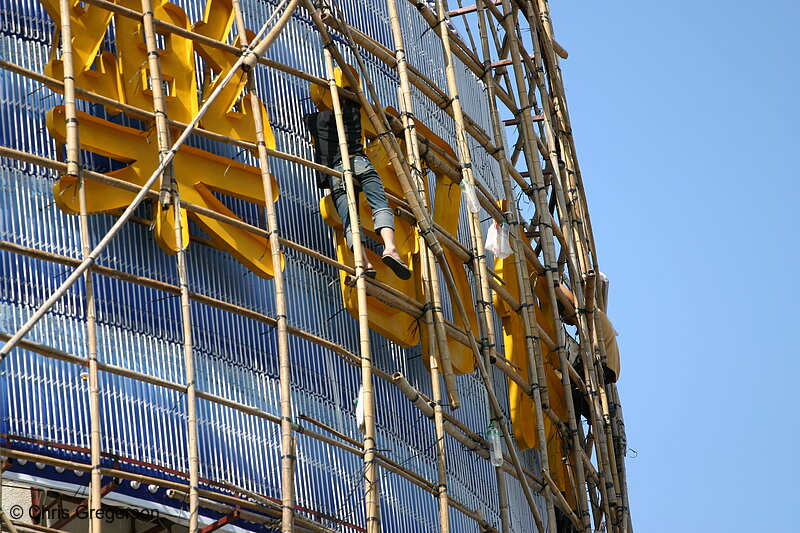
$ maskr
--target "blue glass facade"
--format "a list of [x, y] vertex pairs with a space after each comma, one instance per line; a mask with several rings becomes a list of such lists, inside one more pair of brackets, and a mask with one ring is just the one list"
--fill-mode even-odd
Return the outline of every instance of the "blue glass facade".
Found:
[[[89, 443], [88, 388], [82, 367], [16, 348], [0, 366], [0, 446], [87, 463]], [[184, 482], [188, 471], [186, 401], [183, 393], [102, 371], [100, 375], [103, 466]], [[96, 274], [99, 361], [173, 382], [185, 383], [179, 299], [169, 292]], [[193, 301], [191, 311], [198, 389], [279, 415], [277, 343], [275, 330], [264, 322]], [[198, 400], [201, 488], [235, 493], [237, 488], [280, 500], [280, 438], [277, 424], [206, 400]], [[0, 158], [0, 241], [70, 258], [81, 258], [78, 220], [54, 206], [52, 188], [57, 172], [9, 158]], [[337, 531], [356, 531], [364, 525], [362, 458], [299, 434], [296, 476], [297, 504], [304, 514]], [[291, 337], [292, 399], [297, 423], [313, 427], [297, 417], [304, 414], [360, 441], [353, 405], [360, 385], [360, 370], [332, 351], [297, 337]], [[336, 270], [294, 250], [285, 250], [289, 324], [358, 354], [358, 325], [343, 309]], [[385, 454], [433, 483], [436, 478], [434, 426], [389, 382], [376, 378], [378, 446]], [[0, 69], [0, 145], [56, 160], [58, 149], [45, 128], [45, 112], [62, 103], [62, 96], [23, 76]], [[256, 277], [230, 255], [199, 242], [191, 244], [188, 259], [190, 290], [273, 318], [276, 314], [272, 282]], [[313, 170], [272, 158], [272, 170], [282, 189], [276, 206], [281, 235], [334, 258], [332, 232], [321, 218]], [[0, 248], [0, 331], [14, 332], [65, 278], [70, 268], [39, 257], [30, 257]], [[311, 145], [299, 119], [312, 108], [306, 81], [261, 66], [256, 72], [259, 96], [266, 105], [279, 150], [312, 159]], [[0, 58], [40, 73], [49, 56], [54, 25], [37, 0], [0, 0]], [[145, 222], [129, 222], [98, 261], [101, 266], [177, 286], [175, 259], [159, 250]], [[496, 479], [493, 467], [452, 439], [446, 439], [450, 495], [472, 509], [481, 509], [490, 523], [499, 524]], [[385, 532], [436, 530], [439, 509], [430, 494], [397, 475], [380, 469], [381, 520]], [[80, 281], [29, 334], [29, 339], [83, 358], [87, 353], [84, 287]], [[320, 39], [305, 11], [298, 10], [267, 56], [320, 77], [324, 74]], [[398, 1], [410, 62], [441, 87], [446, 87], [439, 41], [412, 5]], [[371, 339], [376, 367], [388, 373], [402, 372], [415, 387], [431, 395], [430, 377], [415, 347], [404, 351], [374, 333]], [[393, 49], [385, 3], [350, 0], [340, 2], [353, 25]], [[88, 475], [15, 462], [5, 476], [85, 494]], [[160, 489], [153, 493], [124, 482], [104, 500], [158, 509], [168, 516], [186, 516], [186, 505]], [[488, 426], [485, 392], [476, 374], [457, 378], [464, 405], [452, 414], [479, 434]], [[489, 131], [488, 109], [481, 84], [459, 64], [460, 97], [466, 111]], [[454, 145], [453, 120], [416, 91], [415, 112], [433, 131]], [[397, 73], [365, 53], [367, 64], [383, 104], [397, 106]], [[518, 483], [507, 476], [514, 531], [527, 532], [535, 529]], [[495, 162], [476, 144], [472, 146], [475, 172], [500, 197]], [[247, 26], [257, 29], [276, 6], [273, 0], [242, 0]], [[193, 137], [189, 144], [256, 165], [256, 161], [236, 148]], [[263, 226], [257, 206], [226, 198], [230, 208], [247, 222]], [[95, 244], [116, 220], [111, 214], [90, 216], [91, 237]], [[116, 168], [110, 159], [84, 153], [85, 167], [102, 172]], [[452, 531], [479, 531], [474, 521], [451, 509]], [[203, 0], [176, 0], [194, 22], [202, 17]], [[239, 519], [227, 529], [266, 531], [270, 528]], [[536, 454], [527, 451], [520, 456], [531, 471], [538, 471]], [[81, 110], [105, 117], [102, 107], [82, 102]], [[497, 376], [496, 386], [505, 407], [505, 380]], [[466, 220], [463, 212], [459, 238], [467, 243]], [[220, 516], [203, 508], [203, 523]], [[133, 127], [142, 127], [135, 119], [113, 118]], [[113, 32], [109, 32], [105, 49], [114, 51]], [[148, 218], [150, 209], [143, 207], [138, 216]], [[192, 235], [202, 236], [202, 230], [192, 226]]]

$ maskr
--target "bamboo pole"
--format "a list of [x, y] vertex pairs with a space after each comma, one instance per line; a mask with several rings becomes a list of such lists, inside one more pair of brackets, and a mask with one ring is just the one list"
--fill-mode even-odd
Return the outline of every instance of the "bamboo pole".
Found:
[[[69, 0], [60, 0], [59, 5], [60, 15], [61, 47], [64, 78], [64, 102], [66, 122], [66, 175], [77, 179], [80, 210], [79, 216], [80, 236], [83, 258], [87, 257], [91, 250], [88, 218], [86, 211], [86, 202], [84, 180], [81, 170], [81, 156], [75, 92], [75, 77], [73, 57], [71, 15], [72, 7]], [[98, 512], [102, 509], [101, 498], [102, 478], [99, 472], [101, 451], [99, 403], [99, 387], [97, 365], [97, 342], [96, 309], [93, 278], [90, 271], [86, 271], [84, 275], [86, 315], [87, 345], [87, 355], [89, 374], [88, 393], [90, 420], [90, 455], [91, 467], [89, 503], [89, 532], [100, 533], [101, 525]]]
[[[439, 367], [440, 361], [444, 369], [444, 378], [450, 401], [451, 408], [458, 407], [460, 403], [449, 353], [438, 289], [434, 292], [433, 277], [437, 275], [435, 267], [430, 260], [430, 253], [424, 240], [420, 240], [420, 261], [427, 309], [423, 315], [424, 323], [427, 330], [427, 338], [429, 359], [428, 363], [432, 385], [435, 433], [437, 438], [435, 446], [438, 482], [435, 493], [439, 503], [440, 532], [449, 533], [449, 498], [447, 486], [446, 456], [442, 412], [442, 396]], [[424, 181], [426, 177], [423, 172], [414, 130], [413, 109], [407, 82], [401, 72], [401, 83], [398, 93], [403, 118], [407, 151], [412, 171], [415, 175], [418, 193], [427, 211], [428, 204]], [[398, 64], [404, 65], [402, 36], [396, 6], [393, 0], [389, 0], [388, 4], [398, 58]]]
[[[438, 483], [436, 492], [439, 503], [440, 529], [441, 533], [449, 533], [450, 529], [445, 443], [445, 435], [442, 411], [442, 396], [439, 369], [440, 361], [444, 371], [444, 380], [448, 394], [451, 408], [459, 407], [460, 402], [450, 358], [444, 326], [437, 271], [425, 241], [420, 240], [420, 262], [422, 266], [423, 283], [427, 294], [428, 310], [425, 314], [425, 321], [428, 332], [429, 367], [432, 385], [435, 433], [437, 438], [436, 447]], [[408, 157], [412, 171], [415, 175], [418, 193], [426, 211], [429, 207], [425, 186], [426, 175], [423, 170], [415, 128], [412, 99], [409, 84], [402, 32], [395, 0], [387, 0], [394, 40], [396, 60], [400, 77], [399, 98], [404, 126]]]
[[[429, 211], [429, 203], [426, 197], [424, 181], [427, 177], [423, 170], [415, 124], [413, 104], [409, 83], [408, 65], [406, 59], [404, 41], [397, 8], [396, 0], [387, 0], [395, 47], [395, 58], [400, 80], [399, 100], [401, 104], [404, 130], [411, 169], [416, 178], [418, 193], [423, 203], [423, 209]], [[423, 239], [420, 243], [420, 257], [426, 289], [429, 295], [433, 325], [433, 333], [435, 337], [451, 409], [460, 407], [460, 401], [449, 352], [444, 325], [438, 275], [426, 242]]]
[[[291, 371], [287, 322], [287, 310], [278, 223], [274, 202], [272, 183], [274, 177], [270, 174], [261, 105], [256, 96], [255, 80], [249, 65], [247, 72], [247, 90], [251, 106], [251, 112], [254, 122], [267, 217], [267, 230], [270, 234], [269, 240], [274, 274], [273, 278], [276, 306], [279, 358], [279, 373], [281, 428], [281, 483], [282, 513], [281, 530], [285, 533], [292, 533], [294, 526], [294, 469], [295, 465], [294, 438], [292, 432]], [[243, 15], [239, 0], [232, 0], [241, 46], [248, 46]], [[283, 28], [297, 7], [298, 0], [291, 0], [275, 28]], [[267, 49], [263, 41], [256, 50], [263, 54]]]
[[[0, 350], [0, 362], [4, 359], [13, 348], [66, 292], [85, 272], [114, 238], [121, 228], [131, 217], [138, 206], [145, 198], [149, 190], [163, 172], [165, 168], [174, 157], [180, 147], [189, 136], [196, 125], [236, 72], [245, 58], [253, 52], [249, 46], [239, 58], [215, 91], [211, 94], [190, 123], [172, 146], [168, 155], [158, 166], [142, 186], [134, 199], [92, 251], [70, 275], [63, 281], [59, 287], [34, 313], [15, 333]], [[272, 17], [263, 26], [258, 35], [262, 35], [271, 23]]]
[[[522, 115], [523, 152], [530, 172], [534, 179], [536, 192], [535, 197], [537, 209], [540, 214], [548, 212], [546, 195], [540, 166], [534, 150], [536, 136], [533, 130], [530, 109], [531, 105], [526, 86], [526, 78], [522, 68], [516, 30], [516, 15], [512, 8], [509, 0], [503, 0], [504, 25], [506, 34], [509, 38], [514, 74], [521, 105]], [[553, 232], [548, 224], [540, 224], [545, 262], [545, 278], [551, 302], [551, 310], [555, 323], [557, 347], [556, 351], [561, 362], [561, 378], [567, 406], [569, 431], [572, 436], [571, 449], [575, 455], [581, 447], [577, 429], [577, 419], [572, 399], [571, 384], [568, 370], [569, 366], [565, 352], [566, 344], [557, 306], [555, 290], [560, 284], [553, 275], [557, 270], [557, 259], [553, 247]], [[583, 461], [577, 459], [573, 461], [576, 489], [576, 501], [584, 532], [590, 533], [591, 526], [589, 521], [588, 504], [585, 489], [585, 477]], [[557, 154], [550, 138], [548, 138], [551, 164], [556, 175], [552, 181], [557, 186], [558, 161]], [[571, 240], [567, 238], [568, 245]]]
[[[364, 411], [364, 453], [365, 505], [367, 527], [368, 533], [380, 533], [378, 477], [375, 461], [376, 446], [375, 402], [372, 379], [372, 366], [367, 308], [367, 299], [363, 257], [363, 247], [354, 184], [354, 177], [350, 159], [342, 113], [342, 109], [334, 74], [333, 59], [328, 46], [323, 47], [326, 69], [336, 123], [351, 226], [354, 258], [356, 267], [358, 314], [361, 366], [362, 388], [361, 399]], [[351, 88], [356, 86], [355, 80], [350, 80]], [[347, 68], [342, 65], [342, 71], [346, 72]]]
[[[277, 321], [281, 417], [281, 498], [282, 502], [281, 531], [288, 533], [294, 529], [294, 487], [295, 445], [292, 430], [291, 363], [289, 355], [289, 338], [287, 319], [286, 293], [283, 276], [280, 239], [278, 232], [278, 222], [272, 190], [273, 177], [270, 173], [260, 103], [256, 97], [256, 87], [250, 64], [247, 70], [247, 87], [255, 129], [258, 152], [258, 157], [264, 191], [264, 198], [267, 214], [267, 228], [272, 258], [273, 281], [275, 292], [275, 313]], [[233, 0], [233, 7], [239, 34], [239, 41], [242, 46], [247, 46], [247, 33], [244, 26], [244, 17], [238, 0]], [[277, 23], [276, 28], [285, 27], [297, 7], [297, 0], [291, 0]], [[266, 51], [270, 43], [265, 40], [255, 49], [262, 54]]]
[[[530, 393], [534, 403], [534, 413], [536, 417], [537, 432], [544, 473], [549, 475], [549, 466], [546, 435], [544, 427], [543, 406], [549, 406], [546, 377], [541, 349], [539, 344], [543, 332], [539, 330], [534, 312], [534, 305], [529, 282], [529, 274], [523, 250], [528, 247], [523, 239], [522, 228], [511, 184], [508, 178], [508, 166], [506, 157], [500, 157], [501, 167], [501, 174], [510, 220], [510, 224], [513, 229], [514, 264], [519, 292], [522, 302], [519, 307], [525, 333], [526, 347], [531, 382], [538, 386]], [[478, 19], [485, 71], [484, 81], [487, 87], [487, 93], [493, 130], [497, 145], [504, 149], [499, 113], [494, 96], [495, 86], [491, 71], [491, 55], [489, 49], [484, 5], [481, 0], [478, 4]], [[549, 524], [555, 524], [555, 515], [552, 498], [552, 488], [548, 483], [544, 490], [547, 515]]]
[[[493, 390], [491, 379], [485, 366], [484, 358], [487, 362], [494, 351], [495, 341], [493, 327], [493, 318], [491, 310], [491, 297], [488, 286], [486, 262], [480, 223], [477, 213], [473, 213], [468, 210], [471, 234], [473, 271], [477, 274], [474, 278], [477, 286], [482, 320], [477, 321], [481, 334], [481, 344], [480, 349], [475, 350], [477, 363], [490, 399], [491, 420], [498, 422], [510, 452], [517, 462], [515, 446], [507, 427]], [[453, 61], [453, 56], [450, 44], [449, 28], [444, 23], [447, 10], [443, 0], [437, 0], [436, 5], [440, 22], [439, 30], [443, 51], [450, 104], [456, 124], [456, 136], [463, 180], [469, 184], [473, 183], [472, 161], [467, 142], [463, 114], [461, 108]], [[536, 506], [524, 481], [522, 485], [538, 530], [543, 533], [544, 528]], [[460, 310], [466, 327], [466, 314], [462, 304]]]
[[6, 527], [10, 533], [18, 533], [18, 531], [14, 524], [8, 515], [6, 515], [5, 511], [0, 506], [0, 523]]
[[[188, 528], [190, 533], [199, 531], [199, 456], [196, 388], [192, 334], [191, 308], [189, 296], [186, 249], [188, 243], [184, 243], [179, 193], [175, 179], [171, 161], [164, 164], [164, 171], [161, 177], [162, 183], [160, 190], [159, 207], [168, 212], [172, 208], [175, 240], [177, 248], [176, 263], [180, 292], [180, 311], [183, 334], [183, 346], [186, 382], [188, 459], [189, 471], [189, 513]], [[163, 90], [160, 61], [156, 38], [152, 0], [142, 0], [143, 21], [156, 123], [156, 133], [159, 151], [159, 159], [163, 162], [167, 158], [171, 141], [167, 121], [167, 112]]]

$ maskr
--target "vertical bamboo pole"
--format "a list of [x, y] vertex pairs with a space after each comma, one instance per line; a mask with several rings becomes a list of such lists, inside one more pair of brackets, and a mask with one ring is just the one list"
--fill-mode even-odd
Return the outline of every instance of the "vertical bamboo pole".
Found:
[[508, 533], [510, 530], [510, 508], [508, 500], [508, 492], [505, 479], [505, 473], [502, 468], [495, 468], [498, 487], [498, 499], [502, 533]]
[[[533, 398], [537, 427], [537, 432], [544, 474], [549, 476], [550, 468], [548, 457], [547, 440], [544, 425], [543, 403], [549, 407], [547, 396], [547, 386], [540, 343], [529, 278], [528, 267], [523, 248], [526, 244], [523, 239], [522, 228], [509, 175], [509, 164], [504, 152], [505, 144], [495, 94], [495, 86], [491, 68], [491, 58], [488, 41], [486, 18], [483, 2], [479, 1], [477, 6], [480, 38], [484, 60], [484, 79], [486, 86], [495, 144], [500, 152], [498, 159], [500, 163], [502, 180], [512, 230], [512, 245], [514, 249], [514, 262], [522, 309], [520, 313], [525, 333], [529, 370], [532, 375], [531, 383], [536, 385], [530, 394]], [[549, 485], [545, 483], [544, 493], [549, 526], [551, 531], [555, 522], [555, 514], [552, 491]]]
[[[175, 237], [177, 248], [176, 261], [180, 292], [180, 308], [183, 333], [183, 347], [186, 379], [188, 456], [189, 478], [189, 533], [195, 533], [199, 527], [199, 464], [196, 385], [193, 349], [191, 310], [189, 295], [186, 250], [187, 243], [183, 242], [181, 211], [178, 188], [174, 176], [172, 162], [166, 162], [163, 174], [160, 201], [163, 207], [170, 204], [173, 211]], [[171, 141], [167, 121], [167, 114], [163, 90], [159, 52], [157, 47], [152, 0], [142, 0], [143, 20], [156, 122], [156, 129], [160, 160], [163, 164], [168, 155]]]
[[[436, 5], [440, 23], [438, 27], [442, 44], [448, 92], [456, 126], [456, 136], [459, 161], [461, 168], [462, 180], [470, 185], [474, 186], [474, 176], [472, 168], [472, 162], [465, 130], [464, 121], [456, 79], [448, 27], [444, 22], [448, 11], [444, 0], [437, 0]], [[490, 298], [486, 269], [486, 260], [479, 217], [477, 213], [473, 213], [467, 210], [470, 226], [473, 270], [477, 287], [477, 291], [480, 296], [479, 303], [480, 315], [483, 320], [479, 322], [481, 333], [481, 346], [484, 357], [488, 360], [488, 356], [495, 344]]]
[[[435, 428], [438, 483], [437, 496], [439, 501], [440, 531], [446, 533], [450, 532], [449, 519], [449, 501], [447, 480], [444, 424], [442, 410], [442, 395], [439, 374], [440, 360], [444, 371], [444, 379], [450, 402], [451, 408], [457, 408], [460, 402], [450, 358], [444, 326], [440, 296], [437, 271], [427, 244], [424, 239], [420, 241], [420, 263], [422, 267], [423, 283], [428, 296], [427, 301], [429, 310], [426, 314], [430, 358], [429, 362], [432, 384], [434, 420]], [[423, 169], [413, 115], [413, 107], [404, 48], [402, 30], [395, 0], [387, 1], [393, 33], [398, 71], [400, 75], [399, 99], [402, 115], [409, 163], [416, 181], [418, 193], [425, 210], [429, 209], [425, 186], [426, 176]], [[440, 355], [437, 360], [436, 347]]]
[[[84, 179], [81, 172], [79, 132], [76, 105], [74, 64], [73, 59], [71, 18], [72, 5], [68, 0], [59, 0], [62, 47], [62, 60], [64, 76], [64, 102], [66, 122], [66, 150], [67, 176], [77, 178], [80, 210], [79, 217], [81, 243], [83, 258], [87, 257], [91, 250], [89, 227], [86, 206]], [[90, 448], [91, 473], [89, 491], [89, 529], [91, 533], [100, 533], [102, 523], [100, 518], [102, 477], [101, 472], [101, 450], [99, 400], [99, 378], [97, 360], [96, 306], [91, 271], [87, 270], [84, 275], [86, 298], [87, 336], [87, 353], [89, 374]]]
[[[291, 378], [285, 285], [281, 262], [280, 238], [272, 188], [273, 177], [270, 173], [266, 146], [261, 104], [256, 97], [255, 82], [253, 71], [249, 70], [247, 74], [247, 97], [251, 104], [251, 112], [254, 122], [267, 216], [267, 223], [274, 276], [273, 280], [275, 294], [279, 357], [279, 376], [281, 423], [281, 483], [282, 515], [281, 528], [284, 533], [291, 533], [294, 528], [294, 467], [295, 463], [294, 442], [292, 427]], [[241, 46], [248, 46], [247, 37], [244, 25], [244, 19], [239, 0], [232, 0]], [[298, 0], [290, 0], [285, 13], [292, 13], [296, 7]], [[279, 24], [288, 22], [288, 18], [285, 14]]]
[[[572, 399], [572, 388], [569, 375], [569, 365], [566, 355], [566, 341], [557, 306], [555, 291], [561, 283], [553, 274], [558, 271], [556, 255], [554, 249], [552, 228], [546, 223], [540, 225], [545, 263], [545, 277], [551, 302], [551, 311], [555, 322], [557, 351], [561, 364], [562, 384], [564, 388], [568, 414], [568, 427], [572, 437], [571, 448], [575, 457], [573, 462], [578, 492], [577, 496], [578, 514], [581, 519], [584, 531], [590, 533], [590, 526], [583, 461], [577, 455], [581, 447], [577, 429], [577, 419]], [[516, 30], [516, 12], [512, 9], [510, 0], [503, 0], [504, 24], [506, 35], [509, 40], [513, 67], [522, 115], [523, 150], [529, 170], [535, 182], [535, 198], [537, 210], [544, 222], [549, 212], [547, 197], [538, 158], [535, 151], [535, 138], [530, 111], [531, 107], [526, 85], [526, 77], [522, 69], [519, 46]], [[553, 173], [558, 173], [558, 157], [552, 139], [548, 138]]]
[[[444, 424], [442, 410], [442, 395], [439, 371], [439, 361], [443, 356], [437, 357], [437, 344], [441, 351], [442, 343], [447, 350], [446, 337], [440, 336], [434, 324], [434, 314], [441, 313], [441, 307], [435, 303], [437, 294], [433, 294], [432, 269], [435, 276], [435, 269], [430, 260], [430, 253], [424, 239], [420, 243], [420, 259], [427, 310], [424, 315], [428, 339], [429, 365], [432, 383], [434, 421], [436, 438], [437, 474], [438, 478], [437, 495], [440, 513], [440, 532], [449, 533], [449, 500], [447, 482]], [[427, 211], [428, 207], [424, 181], [426, 177], [423, 173], [419, 150], [415, 137], [412, 102], [407, 83], [403, 84], [401, 75], [401, 86], [397, 89], [401, 110], [408, 158], [417, 183], [418, 193]], [[402, 36], [397, 15], [396, 5], [393, 0], [389, 0], [389, 10], [395, 37], [396, 49], [402, 53]], [[454, 376], [450, 368], [450, 376], [454, 384]]]
[[[323, 46], [329, 88], [331, 93], [337, 129], [350, 217], [356, 270], [359, 332], [362, 382], [362, 399], [364, 407], [364, 468], [367, 533], [380, 533], [378, 484], [377, 467], [375, 461], [376, 450], [375, 402], [372, 378], [372, 366], [367, 308], [366, 282], [364, 276], [363, 247], [356, 200], [353, 182], [354, 177], [351, 165], [338, 90], [335, 80], [333, 61], [329, 46]], [[342, 65], [343, 72], [348, 70]]]
[[[397, 8], [396, 0], [387, 0], [395, 47], [395, 55], [400, 81], [400, 95], [399, 99], [403, 114], [410, 166], [416, 178], [419, 196], [427, 213], [430, 204], [425, 196], [425, 189], [423, 183], [424, 175], [413, 111], [413, 106], [403, 37]], [[435, 331], [444, 380], [447, 391], [451, 410], [459, 407], [460, 401], [449, 352], [444, 325], [444, 319], [441, 305], [438, 275], [426, 242], [422, 240], [421, 245], [421, 263], [427, 268], [431, 285], [429, 294], [432, 298], [432, 308]]]

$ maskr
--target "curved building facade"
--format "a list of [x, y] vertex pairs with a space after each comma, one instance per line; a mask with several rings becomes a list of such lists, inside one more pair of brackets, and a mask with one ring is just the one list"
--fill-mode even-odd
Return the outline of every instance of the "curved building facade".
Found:
[[[188, 483], [187, 406], [185, 388], [184, 351], [175, 259], [155, 242], [152, 205], [143, 204], [98, 260], [93, 279], [97, 313], [100, 419], [103, 467], [180, 484]], [[0, 157], [0, 332], [14, 333], [59, 285], [82, 257], [78, 216], [66, 213], [55, 201], [53, 188], [61, 173], [36, 159], [63, 160], [63, 148], [47, 117], [63, 103], [63, 95], [20, 70], [0, 69], [0, 145], [31, 155], [26, 159]], [[189, 222], [188, 270], [194, 355], [197, 390], [280, 417], [274, 280], [262, 278], [218, 244], [205, 225]], [[0, 444], [2, 448], [84, 465], [89, 463], [90, 421], [87, 369], [81, 362], [87, 355], [85, 283], [77, 282], [26, 337], [48, 348], [18, 347], [0, 364]], [[292, 331], [310, 334], [289, 336], [293, 422], [340, 442], [362, 441], [354, 412], [362, 371], [347, 354], [359, 354], [358, 324], [343, 307], [338, 271], [330, 265], [290, 248], [283, 248], [288, 322]], [[280, 425], [271, 420], [202, 397], [197, 400], [200, 487], [206, 501], [216, 493], [280, 503]], [[415, 388], [431, 396], [431, 381], [418, 346], [403, 348], [372, 332], [378, 450], [432, 485], [436, 483], [435, 426], [387, 378], [400, 371]], [[365, 531], [363, 458], [351, 451], [296, 432], [296, 502], [298, 513], [334, 531]], [[269, 162], [281, 192], [275, 204], [281, 236], [335, 259], [334, 231], [324, 221], [313, 169], [273, 157]], [[313, 109], [307, 81], [268, 66], [255, 69], [257, 96], [265, 105], [277, 150], [313, 160], [312, 147], [300, 118]], [[0, 60], [43, 74], [54, 57], [54, 31], [57, 25], [39, 0], [0, 0]], [[446, 441], [449, 495], [499, 529], [497, 477], [493, 466], [450, 437]], [[380, 513], [383, 532], [438, 531], [438, 508], [430, 492], [390, 470], [379, 469]], [[298, 8], [266, 57], [318, 77], [325, 77], [320, 36], [305, 10]], [[105, 476], [104, 504], [157, 511], [172, 522], [185, 523], [188, 505], [167, 487]], [[398, 1], [410, 62], [442, 88], [446, 85], [440, 40], [411, 3]], [[4, 479], [79, 497], [87, 495], [89, 475], [79, 470], [36, 460], [12, 459], [5, 464]], [[486, 394], [477, 372], [456, 377], [463, 405], [451, 414], [480, 435], [490, 424]], [[386, 2], [340, 1], [352, 25], [394, 50]], [[482, 83], [459, 62], [456, 69], [463, 108], [487, 131], [492, 131]], [[453, 120], [428, 98], [415, 91], [415, 115], [440, 138], [455, 147]], [[81, 99], [78, 109], [105, 126], [146, 132], [151, 123]], [[398, 73], [365, 52], [366, 65], [383, 105], [397, 107]], [[258, 168], [257, 157], [238, 147], [192, 135], [189, 146], [228, 160]], [[535, 531], [518, 481], [505, 476], [514, 532]], [[472, 147], [474, 172], [496, 196], [502, 196], [497, 164], [476, 142]], [[253, 203], [214, 190], [215, 197], [242, 221], [264, 227], [264, 209]], [[84, 169], [123, 176], [126, 156], [83, 151]], [[276, 10], [276, 0], [241, 0], [247, 28], [255, 30]], [[204, 19], [205, 0], [175, 0], [169, 8], [192, 25]], [[117, 210], [88, 216], [91, 242], [95, 245], [117, 219]], [[105, 27], [101, 51], [120, 59], [119, 15]], [[231, 531], [272, 531], [278, 523], [237, 518], [222, 527]], [[213, 80], [200, 54], [193, 54], [198, 96]], [[451, 509], [451, 531], [480, 531], [475, 521]], [[224, 508], [201, 504], [200, 523], [207, 526], [226, 514]], [[540, 470], [537, 451], [521, 452], [522, 464], [533, 473]], [[494, 377], [501, 405], [508, 410], [506, 379]], [[468, 246], [466, 217], [462, 209], [457, 238]], [[140, 10], [140, 1], [116, 3]], [[342, 45], [348, 60], [356, 63], [351, 51]]]

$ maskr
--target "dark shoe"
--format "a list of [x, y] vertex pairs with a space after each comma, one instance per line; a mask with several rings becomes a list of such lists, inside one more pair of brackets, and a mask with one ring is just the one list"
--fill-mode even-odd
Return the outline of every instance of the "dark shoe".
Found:
[[409, 269], [400, 259], [388, 254], [384, 254], [382, 258], [383, 263], [389, 267], [393, 271], [396, 276], [402, 280], [407, 280], [411, 278], [411, 273]]
[[377, 272], [375, 268], [366, 268], [364, 271], [364, 275], [369, 278], [374, 279], [376, 278]]

